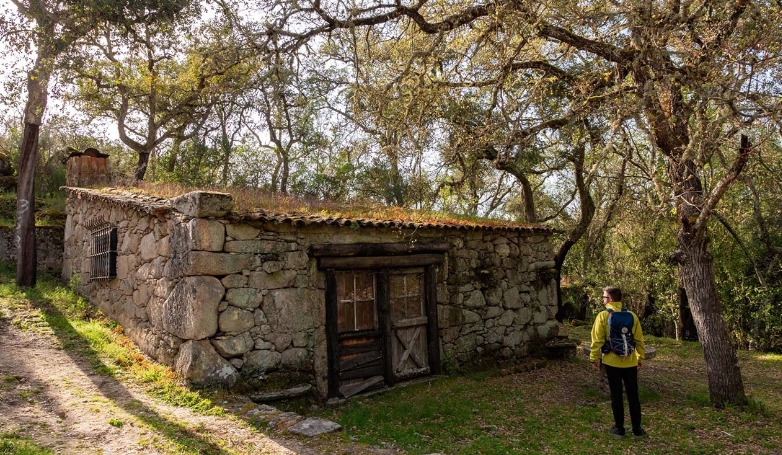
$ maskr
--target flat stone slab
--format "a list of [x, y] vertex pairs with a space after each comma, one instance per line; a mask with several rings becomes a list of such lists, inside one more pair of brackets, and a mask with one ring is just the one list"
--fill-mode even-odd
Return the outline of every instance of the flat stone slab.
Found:
[[310, 417], [291, 426], [287, 431], [294, 433], [310, 437], [314, 437], [321, 434], [333, 432], [341, 430], [341, 425], [331, 421], [314, 417]]
[[302, 421], [303, 417], [298, 414], [291, 412], [284, 412], [273, 417], [269, 422], [269, 427], [276, 431], [283, 431], [290, 428], [296, 424]]
[[254, 402], [264, 402], [295, 398], [310, 393], [312, 389], [312, 384], [303, 384], [298, 386], [283, 390], [280, 390], [262, 393], [256, 393], [249, 396]]

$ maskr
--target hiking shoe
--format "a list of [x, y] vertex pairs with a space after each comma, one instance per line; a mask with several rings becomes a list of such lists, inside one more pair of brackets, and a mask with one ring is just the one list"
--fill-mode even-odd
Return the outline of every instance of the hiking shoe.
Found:
[[624, 429], [620, 429], [615, 426], [609, 430], [609, 434], [610, 434], [618, 438], [623, 438], [625, 435], [625, 431]]
[[642, 428], [637, 428], [639, 429], [633, 429], [632, 432], [634, 436], [639, 437], [645, 437], [647, 436], [647, 432]]

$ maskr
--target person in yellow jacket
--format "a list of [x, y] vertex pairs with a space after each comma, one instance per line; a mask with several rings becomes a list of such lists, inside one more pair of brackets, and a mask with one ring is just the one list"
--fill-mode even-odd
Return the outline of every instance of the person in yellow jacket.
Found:
[[642, 368], [645, 356], [644, 341], [641, 325], [636, 314], [632, 313], [634, 321], [632, 331], [635, 342], [635, 351], [627, 356], [620, 356], [610, 351], [606, 353], [600, 351], [608, 338], [609, 331], [608, 326], [609, 309], [616, 312], [622, 311], [622, 291], [616, 287], [610, 286], [603, 289], [603, 302], [607, 309], [597, 314], [591, 334], [590, 361], [594, 369], [599, 371], [601, 361], [605, 368], [610, 390], [612, 410], [615, 424], [608, 432], [617, 437], [625, 437], [624, 417], [623, 384], [627, 395], [632, 427], [632, 433], [636, 436], [647, 436], [641, 425], [641, 407], [638, 392], [638, 370]]

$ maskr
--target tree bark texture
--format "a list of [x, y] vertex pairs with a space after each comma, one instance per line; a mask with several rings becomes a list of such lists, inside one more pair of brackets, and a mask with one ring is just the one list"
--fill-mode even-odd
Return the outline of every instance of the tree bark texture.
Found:
[[34, 191], [35, 171], [37, 157], [39, 130], [39, 125], [26, 122], [21, 150], [17, 189], [16, 222], [16, 237], [17, 259], [16, 282], [18, 286], [33, 287], [36, 283], [37, 260], [34, 209], [34, 203], [35, 195]]
[[701, 342], [706, 366], [711, 401], [714, 406], [720, 408], [728, 404], [742, 404], [747, 402], [735, 348], [731, 344], [727, 325], [723, 317], [722, 309], [717, 292], [714, 276], [713, 259], [708, 246], [708, 238], [704, 235], [694, 236], [681, 231], [678, 237], [678, 247], [683, 256], [680, 266], [682, 282], [687, 294], [695, 323]]
[[697, 166], [690, 160], [673, 161], [670, 166], [670, 174], [676, 193], [679, 197], [677, 208], [680, 230], [677, 237], [677, 246], [676, 259], [679, 263], [682, 284], [687, 294], [695, 325], [701, 341], [706, 366], [711, 402], [716, 408], [721, 408], [728, 404], [743, 404], [747, 402], [735, 348], [731, 343], [728, 327], [724, 319], [715, 281], [713, 258], [708, 244], [707, 225], [695, 223], [704, 207], [703, 186], [697, 172]]

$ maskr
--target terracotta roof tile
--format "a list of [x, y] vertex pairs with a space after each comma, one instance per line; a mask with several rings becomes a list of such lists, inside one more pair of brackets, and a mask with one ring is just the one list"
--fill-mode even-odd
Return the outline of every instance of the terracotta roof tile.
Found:
[[229, 215], [230, 220], [240, 222], [256, 222], [287, 223], [295, 225], [317, 225], [371, 227], [417, 229], [443, 229], [500, 231], [519, 232], [539, 232], [552, 233], [556, 229], [543, 225], [524, 225], [510, 222], [484, 223], [467, 221], [461, 222], [419, 222], [404, 220], [389, 220], [365, 218], [354, 218], [308, 215], [277, 214], [264, 211]]

